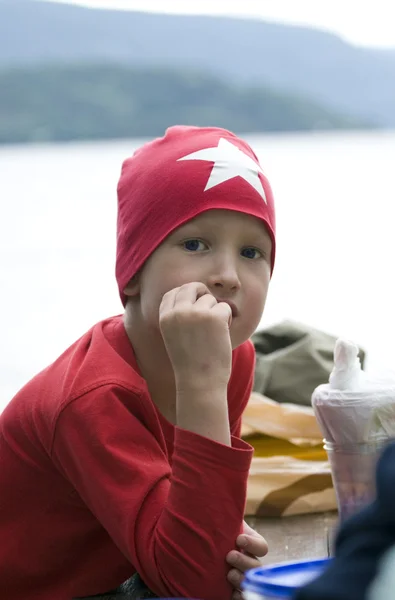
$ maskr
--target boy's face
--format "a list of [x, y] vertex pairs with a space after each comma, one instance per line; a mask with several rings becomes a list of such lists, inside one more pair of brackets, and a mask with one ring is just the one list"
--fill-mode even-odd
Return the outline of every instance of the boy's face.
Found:
[[141, 317], [149, 327], [159, 328], [159, 308], [163, 295], [170, 290], [187, 283], [196, 281], [204, 283], [215, 297], [221, 301], [228, 301], [232, 307], [233, 317], [230, 329], [232, 347], [236, 348], [251, 336], [259, 324], [265, 303], [271, 274], [271, 239], [262, 221], [252, 216], [229, 210], [208, 210], [178, 228], [164, 240], [147, 261], [133, 284], [129, 285], [124, 292], [133, 297], [133, 302], [139, 301]]

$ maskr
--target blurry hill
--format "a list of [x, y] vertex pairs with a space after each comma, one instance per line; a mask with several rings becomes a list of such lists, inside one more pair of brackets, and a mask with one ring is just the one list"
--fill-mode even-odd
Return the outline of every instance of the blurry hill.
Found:
[[267, 23], [263, 21], [217, 17], [197, 17], [100, 10], [33, 0], [0, 0], [0, 67], [71, 63], [122, 63], [126, 66], [143, 68], [163, 66], [177, 69], [199, 71], [219, 77], [231, 85], [254, 87], [268, 86], [272, 88], [302, 95], [332, 109], [386, 126], [395, 127], [395, 50], [378, 50], [355, 47], [328, 33], [312, 29]]
[[52, 66], [21, 67], [0, 71], [0, 143], [18, 143], [44, 141], [63, 141], [79, 139], [99, 139], [154, 136], [161, 135], [168, 126], [176, 123], [221, 126], [241, 133], [271, 131], [298, 131], [302, 130], [363, 127], [367, 124], [356, 119], [344, 117], [302, 98], [276, 92], [267, 88], [253, 88], [233, 86], [214, 77], [197, 72], [168, 69], [134, 68], [116, 65]]

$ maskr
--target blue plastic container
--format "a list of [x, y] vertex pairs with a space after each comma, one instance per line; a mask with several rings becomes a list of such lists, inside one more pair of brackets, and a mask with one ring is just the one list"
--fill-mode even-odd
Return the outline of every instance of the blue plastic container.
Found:
[[290, 562], [256, 568], [247, 572], [242, 584], [243, 596], [244, 600], [291, 600], [296, 591], [319, 576], [325, 569], [328, 565], [331, 559], [325, 558], [313, 560]]

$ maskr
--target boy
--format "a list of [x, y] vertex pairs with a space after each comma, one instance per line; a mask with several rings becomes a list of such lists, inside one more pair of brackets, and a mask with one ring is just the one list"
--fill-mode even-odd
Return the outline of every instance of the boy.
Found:
[[214, 128], [172, 127], [163, 137], [143, 146], [124, 163], [118, 187], [118, 209], [116, 275], [125, 314], [97, 324], [19, 392], [0, 416], [0, 597], [10, 600], [62, 600], [104, 593], [137, 572], [149, 588], [158, 595], [224, 600], [238, 594], [243, 571], [258, 564], [256, 557], [268, 551], [264, 539], [244, 525], [242, 536], [247, 479], [253, 448], [239, 439], [242, 413], [250, 395], [254, 368], [254, 349], [249, 339], [261, 319], [274, 260], [274, 209], [271, 188], [250, 146], [228, 131]]

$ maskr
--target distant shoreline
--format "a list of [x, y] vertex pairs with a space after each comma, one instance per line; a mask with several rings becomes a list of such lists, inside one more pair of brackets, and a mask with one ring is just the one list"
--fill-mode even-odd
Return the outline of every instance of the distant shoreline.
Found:
[[216, 77], [199, 72], [162, 68], [133, 68], [120, 65], [77, 65], [37, 66], [0, 70], [0, 144], [49, 142], [88, 141], [160, 136], [168, 126], [178, 123], [189, 125], [214, 125], [246, 134], [258, 131], [266, 133], [366, 129], [376, 128], [374, 124], [336, 112], [299, 95], [277, 91], [269, 87], [242, 87], [229, 84]]
[[[290, 143], [298, 143], [304, 140], [317, 139], [321, 138], [326, 143], [335, 142], [340, 139], [358, 139], [358, 136], [365, 140], [368, 135], [374, 139], [387, 137], [390, 139], [395, 136], [395, 128], [378, 128], [370, 129], [315, 130], [299, 131], [265, 132], [237, 132], [241, 137], [249, 140], [251, 144], [261, 141], [265, 139], [272, 141], [278, 140], [280, 143], [285, 139]], [[112, 146], [116, 147], [124, 143], [126, 147], [131, 145], [138, 147], [151, 140], [151, 136], [147, 137], [135, 137], [115, 138], [88, 140], [81, 139], [77, 140], [59, 141], [24, 142], [0, 143], [0, 153], [12, 151], [22, 151], [26, 149], [33, 150], [45, 150], [49, 148], [55, 149], [57, 146], [60, 150], [70, 148], [77, 148], [105, 146]]]

